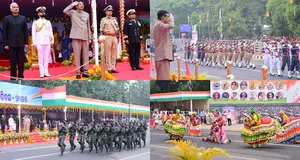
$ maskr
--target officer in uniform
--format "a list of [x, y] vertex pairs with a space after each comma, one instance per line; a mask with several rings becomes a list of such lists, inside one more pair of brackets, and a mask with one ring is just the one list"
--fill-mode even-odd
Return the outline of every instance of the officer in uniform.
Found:
[[295, 45], [297, 44], [294, 41], [292, 44], [293, 47], [291, 49], [291, 54], [292, 58], [291, 63], [291, 70], [288, 71], [288, 76], [290, 80], [292, 78], [291, 73], [292, 70], [293, 72], [296, 67], [296, 71], [298, 80], [300, 80], [299, 67], [299, 47]]
[[[102, 124], [97, 124], [96, 129], [95, 127], [96, 135], [96, 141], [97, 145], [101, 152], [103, 152], [103, 141], [102, 136], [101, 136], [103, 132], [103, 128]], [[97, 154], [97, 151], [96, 152]]]
[[108, 5], [104, 10], [105, 14], [106, 12], [106, 17], [102, 18], [100, 24], [100, 34], [106, 36], [105, 45], [106, 62], [107, 68], [109, 73], [118, 73], [118, 71], [116, 69], [116, 63], [118, 48], [118, 37], [120, 37], [119, 25], [117, 21], [117, 18], [113, 17], [112, 18], [113, 8], [110, 4], [109, 6]]
[[287, 42], [286, 41], [282, 47], [282, 64], [281, 69], [282, 73], [284, 72], [286, 65], [288, 69], [289, 72], [290, 70], [290, 64], [291, 66], [290, 62], [291, 58], [290, 60], [290, 48]]
[[69, 129], [69, 134], [70, 136], [69, 141], [71, 146], [70, 151], [72, 152], [76, 147], [75, 143], [74, 145], [74, 141], [76, 134], [76, 127], [73, 121], [72, 123], [71, 121]]
[[67, 123], [63, 122], [65, 123], [61, 123], [61, 126], [58, 131], [59, 135], [58, 134], [59, 138], [58, 141], [58, 145], [61, 149], [61, 156], [62, 156], [66, 146], [64, 142], [66, 137], [67, 132], [68, 132], [66, 127], [65, 124]]
[[133, 9], [129, 9], [126, 14], [129, 18], [129, 20], [125, 22], [124, 27], [124, 31], [123, 29], [124, 34], [124, 38], [128, 47], [129, 57], [130, 61], [130, 65], [133, 71], [134, 70], [144, 70], [142, 69], [144, 68], [140, 67], [139, 62], [141, 46], [142, 37], [141, 26], [140, 22], [135, 19], [136, 17], [136, 11]]

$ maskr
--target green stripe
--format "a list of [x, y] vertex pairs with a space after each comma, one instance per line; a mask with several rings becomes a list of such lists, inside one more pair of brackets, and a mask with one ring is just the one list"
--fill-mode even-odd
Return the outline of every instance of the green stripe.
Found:
[[[86, 104], [80, 103], [70, 102], [66, 102], [66, 105], [69, 106], [73, 106], [87, 108], [94, 108], [105, 109], [117, 111], [128, 111], [129, 109], [129, 105], [128, 108], [121, 108], [105, 105], [103, 105], [99, 106], [101, 105]], [[151, 110], [149, 109], [150, 110], [142, 109], [135, 109], [131, 108], [130, 110], [136, 112], [148, 112]]]
[[66, 103], [66, 99], [57, 99], [53, 100], [43, 100], [42, 102], [42, 106], [52, 106], [65, 105]]
[[210, 99], [210, 104], [266, 104], [271, 103], [269, 104], [276, 103], [288, 103], [286, 102], [287, 100], [285, 97], [284, 99], [278, 100], [266, 100], [262, 101], [254, 100], [256, 101], [250, 100], [245, 100], [247, 101], [239, 100], [216, 100]]
[[154, 97], [150, 99], [151, 102], [155, 102], [168, 101], [175, 101], [190, 100], [206, 100], [210, 99], [210, 96], [204, 96], [198, 97], [192, 96], [189, 96], [185, 97], [172, 97], [168, 98]]

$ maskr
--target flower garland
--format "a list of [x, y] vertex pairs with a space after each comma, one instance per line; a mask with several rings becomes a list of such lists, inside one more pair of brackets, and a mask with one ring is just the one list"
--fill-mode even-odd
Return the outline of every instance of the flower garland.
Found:
[[[124, 0], [120, 0], [120, 24], [121, 34], [122, 36], [123, 38], [124, 37], [123, 33], [123, 29], [125, 22], [125, 2]], [[126, 50], [126, 46], [125, 41], [122, 37], [122, 45], [122, 50]]]

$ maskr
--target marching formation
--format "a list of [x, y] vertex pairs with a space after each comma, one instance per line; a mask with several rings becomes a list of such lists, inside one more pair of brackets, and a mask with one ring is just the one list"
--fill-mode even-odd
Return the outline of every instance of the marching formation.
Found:
[[226, 61], [232, 61], [234, 67], [238, 67], [240, 68], [244, 67], [251, 68], [255, 69], [256, 67], [253, 61], [254, 49], [254, 42], [250, 41], [238, 42], [221, 42], [215, 41], [217, 42], [206, 43], [202, 42], [192, 43], [190, 44], [186, 43], [185, 46], [185, 59], [190, 63], [194, 63], [195, 59], [199, 59], [199, 64], [202, 65], [215, 67], [217, 66], [221, 68], [225, 67], [226, 69]]
[[[300, 51], [299, 46], [299, 42], [293, 42], [281, 40], [270, 40], [265, 42], [261, 42], [249, 40], [250, 41], [235, 41], [229, 42], [219, 41], [207, 42], [201, 41], [194, 43], [185, 43], [185, 53], [184, 57], [185, 61], [190, 63], [194, 63], [197, 58], [199, 60], [199, 64], [204, 66], [213, 67], [226, 68], [226, 62], [231, 61], [234, 67], [242, 68], [242, 67], [255, 69], [256, 65], [253, 56], [259, 53], [264, 57], [264, 65], [269, 67], [269, 71], [271, 76], [275, 76], [274, 70], [277, 70], [277, 74], [279, 77], [283, 77], [283, 72], [287, 66], [288, 79], [292, 79], [292, 74], [296, 72], [298, 80], [300, 80], [299, 53]], [[256, 47], [256, 43], [259, 47]]]
[[115, 148], [119, 153], [123, 149], [131, 150], [137, 148], [145, 147], [146, 143], [146, 137], [147, 125], [146, 121], [142, 122], [142, 121], [139, 122], [136, 121], [132, 122], [110, 122], [98, 123], [92, 122], [88, 124], [86, 123], [80, 122], [76, 124], [72, 122], [68, 124], [66, 122], [62, 123], [58, 131], [59, 135], [58, 145], [61, 150], [61, 156], [65, 152], [66, 145], [64, 142], [67, 135], [69, 135], [70, 147], [71, 153], [76, 147], [74, 141], [77, 134], [77, 139], [80, 146], [81, 153], [83, 153], [85, 148], [85, 142], [87, 142], [89, 149], [89, 153], [95, 150], [97, 154], [99, 150], [103, 152], [105, 148], [106, 154], [112, 153]]

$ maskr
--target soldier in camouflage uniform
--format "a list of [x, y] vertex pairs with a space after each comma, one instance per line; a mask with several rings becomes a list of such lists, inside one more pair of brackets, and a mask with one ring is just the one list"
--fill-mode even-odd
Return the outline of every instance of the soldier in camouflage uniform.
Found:
[[141, 128], [142, 136], [143, 143], [143, 147], [145, 147], [146, 143], [146, 137], [147, 129], [148, 129], [146, 121], [145, 121]]
[[[96, 135], [96, 143], [101, 152], [103, 152], [103, 145], [104, 145], [102, 136], [103, 134], [103, 129], [104, 129], [102, 124], [97, 124], [96, 129], [95, 127]], [[98, 151], [99, 150], [96, 150], [96, 154]]]
[[89, 145], [89, 152], [92, 152], [93, 150], [93, 146], [96, 145], [95, 146], [97, 152], [97, 147], [95, 140], [96, 140], [95, 135], [96, 134], [95, 129], [95, 125], [93, 122], [89, 124], [87, 134], [87, 142]]
[[78, 139], [77, 138], [79, 145], [80, 143], [80, 147], [81, 153], [83, 153], [85, 146], [85, 140], [86, 136], [87, 128], [88, 127], [84, 126], [84, 123], [80, 123], [77, 127]]
[[58, 131], [59, 134], [58, 145], [61, 149], [61, 156], [62, 156], [66, 146], [64, 142], [64, 141], [66, 137], [66, 135], [68, 131], [67, 130], [67, 126], [66, 128], [65, 123], [61, 123], [61, 126]]
[[76, 147], [75, 143], [74, 145], [74, 141], [76, 134], [76, 127], [74, 123], [75, 122], [71, 122], [70, 124], [69, 131], [70, 138], [69, 141], [71, 146], [70, 151], [72, 152]]
[[127, 144], [127, 148], [128, 150], [132, 149], [132, 132], [133, 132], [131, 127], [129, 123], [126, 127], [126, 134]]

